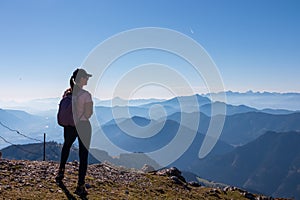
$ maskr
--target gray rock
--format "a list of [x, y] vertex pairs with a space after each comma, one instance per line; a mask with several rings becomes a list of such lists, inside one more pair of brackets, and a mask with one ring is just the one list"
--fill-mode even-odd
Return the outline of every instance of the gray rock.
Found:
[[194, 187], [200, 187], [202, 185], [200, 184], [199, 183], [195, 181], [192, 181], [188, 183], [190, 185]]
[[247, 192], [244, 192], [243, 195], [245, 198], [252, 200], [256, 200], [255, 196], [251, 193]]
[[171, 177], [174, 176], [178, 177], [182, 182], [186, 183], [186, 182], [185, 178], [181, 175], [181, 171], [179, 170], [175, 167], [170, 167], [172, 168], [163, 169], [156, 172], [157, 175], [163, 175]]
[[155, 171], [154, 167], [153, 167], [149, 165], [145, 164], [142, 168], [141, 170], [146, 173], [152, 172]]
[[171, 176], [170, 179], [173, 180], [174, 183], [179, 185], [183, 185], [183, 182], [176, 176]]

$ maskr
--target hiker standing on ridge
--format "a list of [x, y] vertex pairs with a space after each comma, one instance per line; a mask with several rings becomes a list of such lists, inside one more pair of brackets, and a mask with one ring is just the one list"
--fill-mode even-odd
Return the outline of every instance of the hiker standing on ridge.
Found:
[[[88, 194], [85, 188], [85, 178], [87, 170], [88, 160], [88, 153], [90, 144], [91, 136], [91, 125], [89, 119], [93, 113], [93, 103], [91, 95], [89, 92], [83, 89], [83, 86], [87, 85], [88, 80], [92, 75], [87, 73], [84, 69], [76, 69], [70, 79], [70, 88], [65, 91], [61, 102], [66, 98], [71, 98], [71, 111], [73, 111], [71, 115], [69, 114], [66, 118], [71, 118], [72, 123], [61, 124], [58, 116], [58, 123], [64, 127], [64, 142], [61, 154], [61, 158], [58, 173], [56, 177], [56, 181], [60, 184], [64, 177], [65, 165], [69, 156], [70, 149], [76, 138], [78, 138], [79, 146], [79, 159], [80, 163], [79, 165], [78, 184], [75, 193], [80, 196], [84, 196]], [[70, 121], [69, 119], [64, 120]]]

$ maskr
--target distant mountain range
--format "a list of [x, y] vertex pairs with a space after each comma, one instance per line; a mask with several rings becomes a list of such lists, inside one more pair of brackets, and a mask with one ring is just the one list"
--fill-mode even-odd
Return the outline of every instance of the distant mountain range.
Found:
[[[227, 102], [223, 103], [234, 105], [243, 105], [254, 108], [259, 110], [271, 108], [277, 110], [288, 110], [295, 111], [300, 110], [299, 99], [300, 101], [300, 93], [287, 93], [265, 92], [255, 92], [251, 91], [245, 92], [239, 92], [225, 91]], [[0, 108], [19, 110], [21, 110], [36, 114], [46, 113], [45, 111], [57, 110], [59, 102], [61, 97], [54, 98], [37, 99], [21, 102], [10, 101], [6, 101], [0, 100]], [[101, 100], [94, 97], [94, 102], [96, 106], [111, 107], [111, 105], [118, 106], [137, 106], [168, 101], [172, 104], [173, 99], [140, 99], [126, 100], [118, 98], [111, 100]], [[198, 96], [209, 98], [208, 100], [220, 101], [220, 95], [223, 95], [225, 93], [211, 93], [207, 94], [202, 94]], [[205, 104], [205, 100], [203, 103]]]
[[[267, 131], [283, 131], [300, 130], [300, 126], [298, 122], [300, 119], [300, 113], [291, 111], [270, 109], [266, 110], [260, 110], [242, 105], [237, 106], [229, 105], [219, 102], [210, 103], [210, 99], [197, 95], [194, 96], [174, 98], [169, 100], [160, 102], [143, 104], [138, 106], [131, 106], [127, 107], [121, 106], [112, 107], [95, 106], [95, 115], [110, 139], [117, 138], [121, 139], [115, 139], [116, 143], [126, 149], [134, 152], [139, 151], [145, 152], [153, 150], [153, 142], [155, 142], [157, 148], [164, 145], [174, 137], [175, 131], [180, 125], [182, 116], [186, 117], [190, 123], [194, 124], [195, 115], [200, 116], [199, 129], [194, 131], [199, 132], [199, 134], [205, 134], [209, 125], [212, 105], [216, 108], [220, 106], [226, 107], [226, 116], [223, 130], [220, 140], [230, 145], [242, 145], [255, 139]], [[23, 111], [15, 110], [0, 109], [0, 122], [13, 130], [0, 126], [0, 130], [1, 136], [5, 138], [10, 142], [16, 144], [26, 144], [34, 141], [17, 134], [17, 131], [21, 133], [37, 139], [41, 141], [43, 137], [43, 133], [47, 133], [47, 141], [53, 141], [62, 142], [62, 127], [58, 126], [56, 120], [56, 113], [50, 117], [33, 115]], [[147, 140], [136, 138], [131, 138], [127, 136], [118, 127], [119, 121], [123, 121], [123, 124], [134, 119], [134, 123], [150, 123], [150, 119], [155, 122], [150, 131], [156, 130], [158, 126], [164, 126], [160, 134], [158, 134], [153, 138]], [[0, 139], [0, 148], [10, 144]], [[116, 119], [113, 112], [119, 113]], [[187, 124], [185, 128], [189, 129], [191, 127]], [[186, 113], [182, 111], [190, 111], [190, 113]], [[149, 145], [144, 145], [149, 141]], [[119, 120], [117, 124], [115, 120]]]
[[[62, 141], [62, 128], [58, 126], [56, 120], [56, 116], [48, 117], [44, 117], [30, 114], [24, 111], [16, 110], [8, 110], [0, 109], [0, 136], [4, 137], [9, 142], [16, 144], [24, 144], [33, 142], [42, 141], [44, 133], [48, 134], [47, 135], [47, 140]], [[0, 139], [0, 148], [2, 148], [10, 144]], [[24, 137], [24, 135], [29, 137], [31, 138]]]
[[[222, 103], [223, 102], [215, 102], [211, 103], [210, 99], [199, 95], [194, 96], [180, 97], [171, 99], [166, 101], [153, 99], [143, 100], [134, 100], [129, 104], [132, 106], [114, 106], [116, 107], [98, 106], [95, 107], [95, 115], [101, 125], [105, 126], [117, 117], [118, 118], [128, 119], [135, 116], [158, 121], [164, 116], [168, 119], [172, 119], [172, 115], [176, 115], [176, 113], [186, 112], [190, 113], [195, 112], [200, 112], [205, 114], [204, 119], [206, 116], [210, 118], [212, 105], [218, 110], [219, 107], [226, 107], [226, 115], [231, 117], [227, 118], [238, 119], [234, 115], [252, 112], [257, 112], [266, 113], [274, 115], [293, 114], [295, 111], [286, 110], [268, 109], [259, 110], [245, 105], [240, 105], [236, 106]], [[39, 115], [33, 115], [21, 110], [5, 109], [0, 109], [0, 122], [1, 122], [10, 128], [35, 138], [42, 139], [43, 137], [43, 133], [47, 133], [47, 139], [62, 142], [62, 128], [57, 125], [56, 119], [57, 107], [55, 110], [46, 111], [40, 111]], [[3, 137], [11, 139], [9, 141], [13, 143], [22, 144], [30, 142], [25, 138], [1, 126], [0, 127], [0, 132]], [[55, 104], [57, 106], [58, 99], [47, 99], [45, 100], [36, 100], [32, 102], [42, 109], [46, 109], [48, 104]], [[117, 98], [116, 102], [122, 105], [125, 101]], [[0, 148], [4, 146], [6, 143], [0, 140]], [[205, 129], [201, 129], [200, 132], [205, 133]], [[120, 115], [114, 116], [115, 112]], [[101, 103], [97, 102], [96, 105]], [[222, 114], [217, 112], [216, 114]], [[200, 128], [205, 126], [202, 125]]]
[[210, 180], [238, 186], [251, 191], [258, 191], [268, 195], [286, 197], [300, 199], [300, 144], [300, 132], [295, 132], [282, 132], [278, 133], [274, 132], [268, 132], [255, 140], [243, 146], [235, 148], [233, 151], [220, 155], [212, 155], [202, 160], [198, 160], [190, 164], [186, 163], [188, 170], [192, 171], [200, 176]]
[[[283, 109], [268, 109], [268, 108], [260, 110], [255, 108], [244, 105], [234, 105], [226, 104], [222, 102], [211, 102], [209, 98], [198, 95], [193, 95], [195, 96], [190, 96], [174, 98], [169, 100], [144, 104], [137, 106], [117, 106], [113, 107], [101, 106], [96, 106], [95, 111], [98, 121], [99, 119], [100, 124], [104, 124], [116, 118], [130, 118], [136, 116], [142, 117], [144, 118], [157, 120], [165, 116], [169, 116], [173, 114], [178, 112], [189, 113], [196, 112], [200, 112], [208, 116], [212, 115], [211, 111], [213, 106], [215, 110], [215, 115], [224, 114], [228, 116], [231, 115], [250, 112], [259, 112], [277, 115], [284, 114], [290, 114], [298, 111], [287, 110]], [[221, 112], [222, 108], [226, 108], [226, 113]]]
[[[300, 131], [300, 113], [295, 113], [283, 115], [276, 115], [259, 112], [245, 112], [247, 113], [242, 113], [226, 116], [224, 126], [220, 138], [220, 140], [234, 146], [237, 146], [245, 144], [257, 138], [263, 134], [268, 131], [280, 131], [278, 132], [287, 131]], [[192, 123], [194, 123], [195, 116], [199, 114], [199, 113], [175, 113], [167, 117], [169, 120], [173, 120], [179, 124], [183, 115]], [[198, 128], [197, 132], [204, 134], [206, 133], [210, 122], [211, 117], [207, 116], [201, 112], [200, 114], [200, 119]]]
[[[227, 104], [238, 105], [245, 105], [258, 109], [267, 109], [265, 108], [278, 109], [291, 110], [293, 111], [300, 110], [300, 93], [291, 92], [287, 93], [267, 92], [254, 92], [250, 90], [249, 91], [241, 93], [242, 92], [235, 92], [229, 91], [225, 92], [226, 96]], [[220, 92], [221, 93], [216, 93], [204, 94], [202, 95], [211, 98], [216, 100], [214, 101], [219, 101], [219, 96], [225, 94]]]
[[[131, 168], [140, 169], [146, 164], [151, 166], [155, 168], [155, 169], [159, 169], [160, 167], [157, 163], [146, 155], [141, 153], [124, 153], [117, 157], [112, 157], [105, 151], [93, 148], [91, 147], [89, 157], [89, 164], [93, 164], [103, 162], [108, 162], [115, 165], [119, 166], [123, 166], [127, 168]], [[43, 160], [43, 153], [44, 143], [31, 143], [33, 144], [18, 145], [14, 145], [1, 149], [2, 154], [4, 159], [25, 160], [39, 160], [39, 161]], [[51, 161], [60, 161], [60, 157], [62, 145], [55, 142], [46, 142], [46, 160]], [[79, 161], [78, 154], [78, 148], [72, 147], [70, 151], [69, 157], [68, 161], [70, 162], [75, 160]]]
[[[130, 152], [137, 152], [132, 154], [122, 154], [117, 158], [111, 157], [113, 149], [108, 145], [104, 151], [93, 149], [101, 158], [117, 165], [123, 165], [129, 167], [140, 167], [147, 162], [158, 167], [160, 165], [142, 153], [152, 152], [169, 144], [175, 138], [179, 126], [184, 134], [196, 134], [193, 142], [178, 160], [171, 164], [185, 171], [194, 173], [204, 178], [219, 182], [227, 183], [265, 194], [277, 196], [294, 197], [300, 198], [299, 193], [299, 147], [300, 140], [299, 136], [300, 126], [299, 98], [300, 94], [296, 93], [281, 94], [277, 93], [256, 93], [252, 92], [242, 93], [227, 92], [227, 98], [232, 104], [217, 101], [211, 102], [210, 98], [217, 100], [218, 93], [213, 98], [205, 95], [198, 95], [174, 98], [167, 100], [136, 100], [129, 102], [119, 99], [114, 100], [115, 106], [111, 107], [109, 101], [102, 102], [95, 99], [95, 118], [100, 122], [102, 133], [94, 123], [93, 137], [97, 137], [104, 133], [106, 138], [119, 147]], [[59, 160], [59, 153], [61, 146], [54, 142], [62, 143], [63, 139], [62, 127], [58, 126], [56, 120], [57, 108], [49, 111], [44, 110], [42, 115], [34, 115], [20, 110], [6, 109], [0, 109], [0, 148], [15, 144], [26, 144], [43, 140], [43, 133], [47, 133], [47, 141], [56, 141], [48, 144], [47, 151], [49, 153], [47, 159]], [[213, 150], [202, 160], [197, 157], [212, 117], [220, 118], [221, 114], [225, 114], [225, 120], [221, 135]], [[2, 150], [4, 155], [10, 155], [12, 159], [41, 159], [42, 147], [33, 145], [21, 146], [26, 153], [15, 145]], [[225, 107], [227, 113], [217, 112], [212, 116], [212, 106], [218, 111]], [[76, 150], [70, 154], [70, 159], [78, 160]], [[90, 163], [99, 162], [91, 155]], [[195, 124], [198, 117], [200, 119], [199, 124]], [[137, 136], [129, 135], [135, 131]], [[182, 118], [187, 119], [183, 125]], [[130, 127], [133, 123], [135, 128]]]
[[[125, 150], [132, 152], [142, 152], [146, 153], [154, 151], [159, 149], [163, 147], [169, 143], [175, 136], [180, 125], [177, 121], [169, 120], [162, 122], [157, 121], [153, 123], [152, 128], [151, 126], [144, 129], [144, 132], [139, 133], [142, 135], [145, 131], [145, 133], [156, 133], [154, 136], [145, 138], [139, 138], [129, 135], [120, 128], [128, 123], [131, 123], [131, 119], [125, 119], [119, 126], [114, 123], [110, 123], [109, 125], [106, 125], [102, 128], [104, 133], [109, 140], [119, 147]], [[232, 150], [232, 146], [220, 140], [217, 144], [215, 148], [212, 153], [218, 154]], [[195, 142], [193, 147], [199, 151], [199, 148], [203, 140], [205, 135], [200, 133], [201, 132], [196, 132]], [[147, 119], [139, 117], [134, 117], [132, 120], [137, 124], [141, 125], [150, 122]], [[195, 131], [190, 129], [187, 127], [181, 127], [181, 131], [187, 134], [195, 134]], [[157, 127], [163, 127], [157, 133]], [[167, 155], [161, 155], [164, 156], [169, 156]]]

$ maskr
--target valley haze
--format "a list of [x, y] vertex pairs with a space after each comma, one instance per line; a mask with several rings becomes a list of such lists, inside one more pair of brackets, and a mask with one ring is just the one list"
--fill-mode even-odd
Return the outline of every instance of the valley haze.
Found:
[[[227, 184], [239, 186], [248, 190], [278, 197], [298, 197], [299, 189], [295, 180], [300, 180], [297, 173], [300, 157], [299, 141], [300, 131], [299, 93], [284, 93], [254, 92], [250, 91], [242, 93], [226, 91], [227, 102], [212, 102], [209, 96], [215, 95], [214, 100], [220, 94], [207, 94], [177, 97], [169, 99], [134, 99], [129, 101], [118, 98], [113, 100], [115, 104], [112, 108], [110, 100], [103, 101], [95, 99], [94, 114], [92, 120], [93, 127], [92, 149], [96, 160], [115, 162], [131, 166], [127, 163], [112, 157], [117, 156], [127, 156], [126, 160], [139, 159], [139, 167], [143, 161], [153, 163], [157, 166], [161, 165], [160, 161], [147, 154], [162, 148], [176, 138], [176, 134], [179, 127], [186, 134], [195, 134], [195, 138], [179, 158], [173, 161], [169, 166], [175, 166], [187, 172], [191, 172], [203, 178]], [[47, 133], [47, 141], [54, 141], [48, 145], [47, 158], [57, 161], [60, 149], [59, 143], [62, 143], [62, 127], [58, 126], [56, 120], [57, 107], [60, 98], [35, 100], [14, 106], [10, 109], [1, 107], [0, 112], [0, 148], [4, 153], [4, 157], [16, 158], [13, 152], [18, 152], [18, 159], [41, 159], [33, 156], [41, 152], [31, 153], [37, 150], [26, 144], [42, 143], [43, 133]], [[215, 116], [211, 112], [212, 107], [226, 106], [225, 121], [220, 137], [211, 152], [203, 159], [199, 159], [198, 153], [205, 137], [212, 117], [219, 117], [218, 111]], [[130, 135], [122, 127], [131, 125], [131, 123], [142, 130], [139, 134], [145, 134], [156, 133], [150, 137], [138, 138]], [[113, 110], [128, 109], [128, 115], [121, 115], [115, 118]], [[224, 166], [227, 174], [233, 173], [233, 176], [225, 176], [217, 166]], [[254, 166], [250, 175], [243, 166]], [[192, 125], [198, 116], [200, 120], [196, 129]], [[270, 173], [263, 173], [264, 166], [270, 167]], [[160, 159], [169, 158], [171, 154], [160, 155]], [[253, 174], [260, 175], [262, 179], [256, 179]], [[293, 144], [289, 149], [283, 147], [288, 144]], [[183, 117], [187, 120], [185, 124], [181, 124]], [[275, 182], [271, 180], [273, 176], [278, 176]], [[193, 99], [197, 100], [196, 105], [191, 103]], [[117, 146], [122, 149], [116, 150], [113, 145]], [[27, 109], [15, 109], [19, 106]], [[97, 128], [96, 121], [102, 128]], [[194, 175], [191, 180], [198, 180]], [[105, 137], [110, 143], [105, 142]], [[281, 159], [287, 159], [285, 163]], [[238, 173], [238, 179], [234, 172]], [[31, 109], [32, 113], [26, 111]], [[23, 151], [28, 152], [22, 155]], [[76, 159], [73, 154], [72, 159]], [[260, 186], [259, 183], [266, 186]], [[273, 165], [276, 169], [272, 169]], [[293, 174], [292, 178], [289, 174]]]
[[[294, 92], [281, 93], [273, 92], [254, 92], [250, 90], [246, 92], [241, 92], [225, 91], [226, 99], [225, 103], [233, 105], [244, 105], [252, 107], [258, 109], [279, 109], [295, 111], [300, 110], [300, 93]], [[23, 101], [17, 101], [11, 100], [9, 101], [0, 99], [0, 108], [5, 109], [13, 109], [22, 110], [34, 114], [39, 114], [42, 112], [52, 110], [57, 110], [59, 102], [62, 97], [54, 97], [52, 98], [45, 98], [35, 99]], [[122, 99], [118, 97], [114, 99], [114, 103], [119, 106], [136, 106], [156, 102], [161, 102], [169, 99], [152, 98], [138, 99], [132, 99], [128, 100]], [[102, 100], [95, 97], [94, 102], [95, 106], [100, 106], [111, 107], [112, 101], [108, 99], [106, 100]], [[218, 98], [223, 92], [215, 93], [200, 94], [201, 96], [208, 97], [210, 100], [213, 95], [213, 98], [218, 100]]]

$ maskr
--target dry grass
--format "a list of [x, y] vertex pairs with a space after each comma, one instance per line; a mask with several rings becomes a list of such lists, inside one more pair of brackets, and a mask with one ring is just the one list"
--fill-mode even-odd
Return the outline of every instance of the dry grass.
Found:
[[143, 173], [136, 171], [114, 167], [104, 164], [90, 165], [86, 177], [86, 181], [89, 187], [88, 190], [89, 195], [85, 198], [81, 198], [74, 193], [77, 182], [77, 173], [78, 163], [69, 163], [66, 168], [67, 169], [63, 185], [58, 186], [55, 181], [55, 173], [59, 163], [51, 162], [13, 161], [2, 161], [0, 163], [0, 198], [5, 199], [116, 199], [114, 200], [131, 199], [133, 200], [138, 199], [168, 199], [173, 200], [178, 199], [206, 199], [210, 200], [217, 199], [237, 199], [241, 200], [245, 199], [241, 193], [237, 191], [232, 191], [224, 192], [223, 190], [206, 187], [193, 187], [187, 184], [177, 184], [168, 177], [156, 175], [155, 173]]

